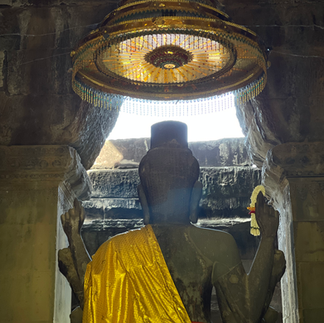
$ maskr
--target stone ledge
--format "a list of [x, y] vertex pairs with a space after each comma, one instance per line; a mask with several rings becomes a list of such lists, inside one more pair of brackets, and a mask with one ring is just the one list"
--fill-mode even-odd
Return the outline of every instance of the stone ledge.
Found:
[[268, 151], [262, 170], [262, 182], [266, 189], [266, 195], [273, 200], [275, 208], [279, 209], [283, 202], [282, 199], [282, 193], [289, 184], [289, 179], [308, 178], [324, 177], [324, 142], [301, 143], [294, 142], [290, 143], [287, 143], [276, 146]]
[[281, 173], [280, 178], [283, 176], [290, 178], [291, 177], [303, 177], [324, 176], [324, 142], [314, 142], [312, 143], [287, 143], [276, 146], [268, 152], [266, 160], [265, 171], [269, 169], [278, 168], [283, 169], [277, 173]]
[[[239, 197], [250, 198], [250, 195], [255, 186], [259, 185], [260, 181], [260, 170], [256, 168], [240, 166], [240, 167], [233, 166], [229, 167], [201, 167], [199, 180], [203, 183], [203, 198], [207, 196], [231, 198], [234, 197]], [[106, 169], [96, 170], [87, 171], [93, 185], [92, 198], [137, 198], [137, 187], [140, 182], [138, 173], [138, 169], [118, 169], [114, 170]]]
[[[247, 212], [246, 208], [250, 203], [250, 196], [255, 186], [260, 185], [260, 170], [249, 167], [201, 167], [200, 181], [203, 183], [203, 192], [200, 204], [200, 214], [201, 218], [219, 217], [220, 218], [247, 217]], [[140, 214], [141, 208], [138, 200], [137, 187], [140, 181], [137, 169], [121, 170], [92, 170], [88, 172], [89, 176], [93, 183], [93, 189], [90, 200], [84, 203], [86, 211], [87, 217], [94, 219], [103, 219], [121, 217], [131, 218]]]
[[0, 146], [0, 189], [8, 189], [14, 185], [17, 188], [28, 189], [31, 185], [35, 188], [42, 189], [43, 186], [50, 187], [57, 186], [63, 182], [74, 192], [77, 197], [84, 199], [89, 197], [92, 185], [86, 171], [81, 163], [80, 157], [74, 148], [67, 146], [52, 145], [52, 146], [38, 145], [32, 146]]

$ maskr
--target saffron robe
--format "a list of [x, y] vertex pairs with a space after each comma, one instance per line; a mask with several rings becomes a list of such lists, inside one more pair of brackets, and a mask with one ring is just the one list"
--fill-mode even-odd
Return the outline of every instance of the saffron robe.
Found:
[[155, 323], [159, 322], [170, 323], [191, 323], [190, 319], [170, 274], [159, 245], [151, 226], [148, 226], [116, 236], [106, 242], [100, 247], [87, 267], [85, 278], [85, 303], [83, 313], [83, 323]]

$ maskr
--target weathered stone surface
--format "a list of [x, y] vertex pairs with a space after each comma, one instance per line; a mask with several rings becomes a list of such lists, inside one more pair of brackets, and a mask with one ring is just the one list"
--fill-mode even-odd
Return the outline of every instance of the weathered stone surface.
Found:
[[88, 220], [92, 218], [95, 219], [124, 219], [143, 218], [142, 211], [138, 198], [92, 198], [88, 201], [84, 201], [83, 205], [86, 210], [86, 215]]
[[62, 189], [75, 193], [73, 194], [81, 200], [89, 198], [91, 189], [91, 183], [77, 153], [72, 147], [55, 145], [49, 146], [34, 146], [0, 146], [0, 187], [4, 190], [10, 187], [14, 184], [16, 189], [21, 188], [25, 188], [37, 189], [40, 183], [48, 187], [57, 186], [63, 181], [64, 184]]
[[104, 146], [94, 164], [92, 169], [114, 168], [117, 164], [123, 160], [133, 161], [139, 163], [144, 155], [146, 154], [149, 148], [150, 143], [150, 139], [146, 138], [141, 138], [142, 139], [107, 140], [104, 145]]
[[111, 110], [111, 111], [92, 106], [84, 101], [82, 101], [78, 112], [80, 124], [75, 123], [76, 117], [70, 125], [71, 132], [75, 134], [75, 140], [69, 144], [77, 150], [86, 169], [90, 168], [96, 159], [102, 148], [108, 135], [113, 128], [117, 120], [118, 114], [118, 110]]
[[5, 60], [5, 53], [4, 51], [0, 51], [0, 90], [3, 86], [4, 82], [4, 74], [3, 72]]
[[120, 162], [124, 158], [122, 153], [117, 149], [112, 141], [108, 140], [106, 140], [101, 150], [99, 155], [96, 159], [94, 165], [93, 163], [92, 169], [97, 169], [114, 168], [116, 164]]
[[201, 167], [214, 167], [237, 166], [244, 166], [251, 165], [251, 162], [247, 153], [245, 142], [245, 138], [227, 138], [214, 141], [198, 142], [193, 142], [189, 143], [189, 148], [198, 161]]
[[[255, 168], [245, 167], [201, 167], [200, 180], [203, 185], [203, 193], [201, 203], [201, 217], [230, 217], [241, 216], [245, 217], [247, 213], [246, 208], [250, 203], [250, 197], [254, 187], [260, 184], [261, 179], [259, 170]], [[137, 191], [137, 187], [140, 183], [137, 169], [129, 170], [91, 170], [88, 173], [93, 185], [93, 189], [91, 197], [91, 201], [85, 204], [86, 210], [89, 206], [89, 213], [93, 216], [96, 209], [100, 218], [104, 217], [111, 205], [115, 206], [110, 208], [121, 208], [129, 202], [124, 202], [123, 198], [131, 199], [132, 203], [127, 205], [132, 209], [138, 210], [138, 204], [133, 202], [138, 196]]]
[[221, 218], [209, 218], [207, 219], [198, 219], [197, 225], [201, 226], [201, 227], [225, 231], [231, 234], [235, 239], [240, 251], [240, 255], [242, 260], [249, 260], [253, 259], [258, 247], [260, 238], [250, 235], [250, 218]]
[[[194, 156], [198, 161], [201, 167], [207, 166], [210, 167], [235, 166], [243, 166], [251, 164], [245, 145], [245, 138], [230, 138], [220, 140], [201, 142], [193, 142], [189, 143], [189, 148], [192, 152]], [[94, 164], [92, 169], [97, 169], [112, 168], [120, 164], [124, 161], [132, 161], [138, 164], [150, 148], [150, 139], [146, 138], [142, 138], [140, 139], [108, 140], [106, 142]]]
[[[284, 317], [284, 322], [323, 322], [323, 306], [315, 302], [307, 303], [314, 297], [320, 300], [323, 282], [315, 272], [322, 266], [319, 259], [310, 263], [298, 259], [305, 249], [300, 245], [305, 241], [300, 229], [304, 230], [310, 225], [307, 221], [319, 221], [322, 227], [322, 174], [316, 173], [321, 167], [322, 162], [311, 165], [310, 160], [321, 155], [321, 149], [300, 154], [300, 160], [295, 160], [300, 151], [294, 149], [287, 151], [289, 143], [307, 143], [304, 147], [311, 145], [311, 142], [324, 141], [322, 128], [324, 119], [322, 111], [324, 87], [323, 76], [324, 69], [323, 58], [324, 49], [322, 40], [324, 21], [323, 17], [324, 3], [319, 1], [267, 1], [257, 4], [253, 1], [241, 3], [224, 1], [226, 12], [232, 16], [236, 22], [243, 24], [254, 30], [260, 35], [267, 46], [272, 47], [269, 57], [271, 65], [268, 71], [267, 87], [261, 95], [238, 110], [239, 118], [245, 126], [249, 153], [258, 166], [262, 165], [269, 150], [275, 146], [273, 153], [279, 157], [271, 169], [268, 168], [268, 159], [265, 166], [267, 170], [264, 179], [268, 193], [272, 197], [277, 208], [280, 212], [279, 247], [285, 252], [287, 263], [287, 271], [282, 281]], [[308, 231], [308, 243], [314, 251], [314, 245], [323, 247], [321, 233]], [[315, 182], [309, 177], [320, 176]], [[305, 157], [307, 163], [299, 162]], [[307, 256], [314, 260], [310, 252]], [[289, 177], [293, 172], [295, 179]], [[292, 158], [286, 158], [290, 153]]]
[[114, 126], [118, 114], [116, 110], [109, 111], [102, 109], [95, 108], [88, 104], [82, 103], [79, 97], [73, 93], [71, 86], [71, 63], [70, 52], [85, 34], [95, 27], [94, 23], [99, 22], [106, 14], [106, 10], [111, 8], [107, 3], [99, 2], [91, 4], [84, 2], [78, 4], [53, 1], [15, 1], [6, 3], [0, 7], [1, 21], [0, 33], [1, 63], [0, 106], [0, 145], [31, 145], [54, 144], [69, 145], [76, 148], [85, 167], [90, 168], [101, 149], [107, 136]]
[[272, 197], [275, 208], [280, 212], [280, 225], [278, 233], [279, 248], [285, 251], [287, 262], [287, 271], [282, 281], [282, 287], [284, 318], [288, 321], [298, 320], [302, 322], [318, 322], [322, 321], [323, 305], [316, 300], [323, 298], [323, 285], [324, 281], [318, 272], [322, 270], [324, 234], [323, 197], [324, 184], [323, 177], [324, 173], [322, 153], [324, 146], [323, 142], [303, 143], [294, 142], [278, 145], [268, 152], [266, 162], [264, 166], [264, 181], [266, 185], [268, 194]]
[[247, 136], [247, 140], [249, 147], [249, 152], [257, 165], [261, 166], [268, 150], [273, 146], [287, 142], [315, 141], [324, 139], [322, 128], [324, 116], [321, 111], [322, 107], [324, 88], [323, 76], [324, 68], [323, 54], [324, 48], [322, 37], [324, 22], [323, 14], [324, 10], [324, 5], [322, 1], [266, 1], [262, 2], [252, 1], [245, 2], [239, 1], [221, 1], [224, 6], [223, 10], [233, 18], [237, 24], [241, 24], [255, 31], [270, 49], [269, 58], [271, 66], [268, 70], [268, 78], [267, 85], [263, 93], [254, 100], [238, 108], [239, 118]]
[[130, 170], [92, 170], [88, 172], [90, 178], [93, 184], [93, 189], [91, 197], [95, 198], [109, 197], [124, 198], [137, 198], [137, 187], [139, 183], [138, 169], [132, 169]]
[[246, 212], [246, 208], [250, 203], [250, 197], [253, 190], [261, 181], [260, 171], [256, 168], [244, 167], [209, 167], [201, 168], [200, 180], [203, 185], [203, 193], [200, 205], [206, 217], [213, 217], [217, 216], [222, 217], [245, 216]]
[[58, 272], [57, 250], [68, 246], [59, 218], [61, 214], [69, 210], [75, 197], [86, 198], [90, 190], [90, 183], [86, 172], [80, 162], [80, 158], [74, 149], [68, 146], [48, 146], [0, 146], [0, 206], [1, 210], [0, 225], [0, 256], [2, 260], [0, 271], [0, 284], [1, 322], [11, 323], [20, 322], [55, 322], [68, 323], [71, 303], [71, 291], [66, 279]]

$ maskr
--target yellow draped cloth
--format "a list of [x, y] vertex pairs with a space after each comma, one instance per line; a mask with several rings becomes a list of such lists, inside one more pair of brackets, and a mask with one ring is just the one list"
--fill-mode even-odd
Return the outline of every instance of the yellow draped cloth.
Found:
[[85, 302], [83, 314], [83, 323], [157, 323], [161, 322], [170, 323], [191, 323], [190, 319], [175, 286], [154, 233], [151, 225], [116, 236], [106, 242], [100, 247], [87, 267], [85, 278]]

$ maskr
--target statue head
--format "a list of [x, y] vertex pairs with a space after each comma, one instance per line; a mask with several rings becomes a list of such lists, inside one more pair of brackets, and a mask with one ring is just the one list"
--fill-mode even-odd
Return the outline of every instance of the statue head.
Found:
[[193, 222], [197, 222], [199, 201], [201, 196], [202, 184], [198, 182], [199, 172], [199, 163], [188, 148], [187, 135], [187, 127], [185, 123], [170, 121], [154, 124], [151, 129], [151, 148], [141, 161], [139, 168], [139, 172], [141, 183], [138, 188], [139, 196], [143, 210], [145, 223], [177, 223], [181, 224]]

